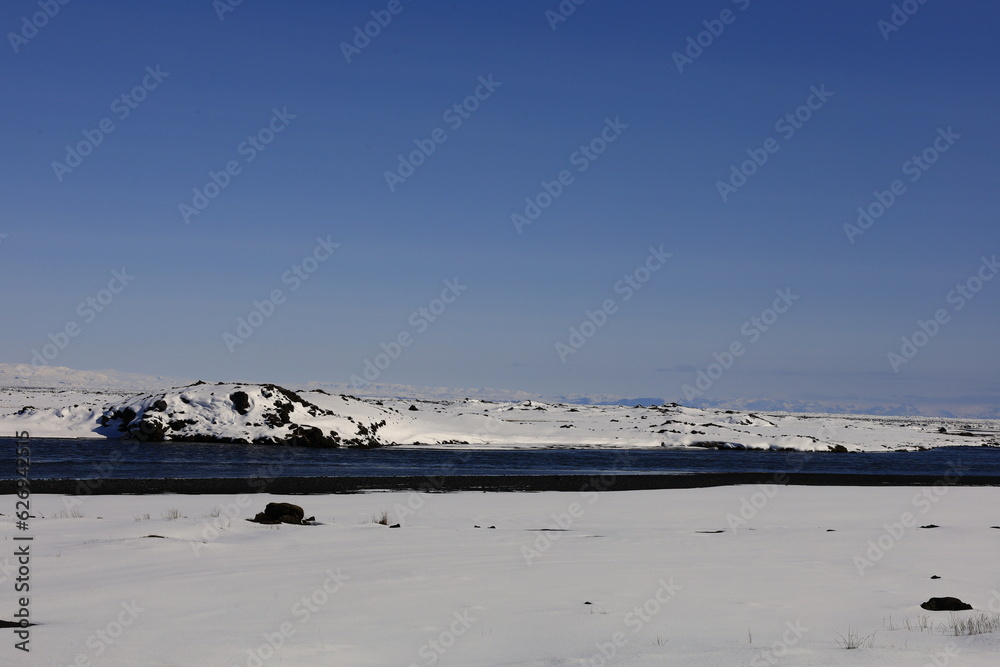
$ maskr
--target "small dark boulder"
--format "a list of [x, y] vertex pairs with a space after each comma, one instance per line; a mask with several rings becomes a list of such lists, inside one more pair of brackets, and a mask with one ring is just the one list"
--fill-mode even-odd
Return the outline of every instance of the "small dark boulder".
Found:
[[933, 580], [934, 580], [942, 578], [938, 575], [933, 575], [929, 578]]
[[954, 597], [932, 597], [927, 602], [920, 604], [921, 608], [931, 611], [961, 611], [974, 609], [971, 605], [963, 602], [959, 599]]
[[418, 411], [418, 409], [415, 405], [411, 404], [408, 409], [410, 411]]
[[941, 527], [935, 524], [928, 524], [926, 525], [920, 526], [921, 529], [929, 529], [937, 528]]
[[300, 507], [296, 505], [288, 503], [268, 503], [265, 508], [265, 511], [257, 514], [254, 518], [249, 520], [257, 523], [268, 524], [276, 524], [283, 523], [295, 525], [304, 525], [315, 520], [313, 516], [308, 519], [304, 519], [304, 510]]

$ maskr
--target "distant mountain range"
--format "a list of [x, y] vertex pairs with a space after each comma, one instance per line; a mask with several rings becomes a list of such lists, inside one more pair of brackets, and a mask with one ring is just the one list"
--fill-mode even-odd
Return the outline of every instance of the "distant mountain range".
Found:
[[911, 402], [899, 403], [881, 403], [873, 399], [858, 399], [853, 402], [847, 402], [840, 399], [806, 400], [776, 399], [759, 398], [755, 399], [732, 399], [722, 400], [700, 399], [689, 402], [691, 407], [778, 412], [870, 415], [887, 416], [920, 416], [929, 417], [983, 419], [1000, 419], [1000, 406], [980, 405], [962, 408], [948, 407], [932, 400], [923, 401], [919, 404]]
[[8, 364], [0, 363], [0, 387], [9, 388], [27, 388], [82, 389], [94, 391], [139, 392], [150, 391], [188, 384], [191, 380], [158, 376], [149, 376], [112, 370], [86, 371], [54, 366], [37, 367], [30, 364]]

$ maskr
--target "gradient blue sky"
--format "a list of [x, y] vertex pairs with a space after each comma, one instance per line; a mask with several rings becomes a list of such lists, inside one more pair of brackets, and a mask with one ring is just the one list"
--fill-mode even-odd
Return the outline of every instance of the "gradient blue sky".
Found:
[[[959, 312], [946, 296], [1000, 249], [997, 219], [1000, 131], [997, 127], [1000, 7], [996, 2], [926, 3], [886, 40], [877, 22], [891, 19], [892, 3], [864, 0], [833, 2], [586, 2], [553, 30], [545, 13], [559, 2], [410, 2], [348, 63], [340, 46], [389, 2], [244, 2], [220, 19], [212, 1], [69, 3], [26, 40], [10, 40], [39, 9], [37, 1], [11, 1], [0, 7], [3, 139], [0, 263], [3, 361], [26, 363], [72, 321], [80, 330], [49, 364], [215, 379], [346, 382], [402, 332], [413, 341], [377, 380], [403, 384], [521, 389], [549, 394], [602, 393], [684, 400], [683, 389], [735, 341], [746, 350], [700, 397], [709, 399], [773, 397], [990, 406], [1000, 404], [1000, 280], [989, 281]], [[573, 173], [573, 183], [520, 235], [510, 219], [564, 168]], [[842, 227], [898, 178], [906, 192], [852, 245]], [[287, 300], [231, 354], [222, 336], [276, 288]], [[242, 171], [187, 225], [177, 208], [232, 159]], [[438, 127], [448, 136], [413, 174], [390, 192], [384, 174]], [[716, 184], [771, 136], [781, 148], [723, 202]], [[608, 298], [619, 308], [564, 364], [555, 347]], [[887, 356], [940, 308], [949, 321], [896, 373]], [[60, 183], [52, 166], [106, 117], [116, 128]], [[673, 256], [627, 302], [614, 285], [662, 245]], [[915, 183], [902, 171], [905, 161], [932, 145], [941, 127], [961, 135]], [[267, 124], [275, 107], [296, 116], [251, 163], [237, 147]], [[313, 251], [318, 236], [341, 245], [297, 290], [281, 277]], [[755, 341], [740, 331], [787, 287], [800, 299]], [[680, 73], [673, 57], [726, 9], [734, 20]], [[629, 126], [583, 173], [571, 155], [600, 134], [608, 117]], [[445, 279], [456, 279], [468, 289], [423, 331], [409, 317], [440, 295]], [[501, 85], [455, 130], [441, 116], [490, 76]], [[157, 66], [169, 75], [123, 120], [111, 105]], [[98, 294], [121, 267], [136, 278], [90, 322], [77, 305]], [[789, 138], [774, 123], [806, 102], [813, 85], [834, 94]]]

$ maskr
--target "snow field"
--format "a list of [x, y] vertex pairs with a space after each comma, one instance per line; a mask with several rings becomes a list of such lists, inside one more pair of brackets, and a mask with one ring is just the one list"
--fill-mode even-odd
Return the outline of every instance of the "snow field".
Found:
[[[16, 653], [10, 640], [0, 647], [0, 663], [35, 665], [550, 665], [775, 664], [994, 665], [1000, 641], [998, 633], [956, 637], [946, 631], [951, 614], [921, 610], [918, 604], [933, 596], [956, 596], [983, 612], [1000, 612], [1000, 577], [995, 566], [1000, 521], [995, 488], [950, 487], [921, 514], [922, 501], [934, 488], [775, 487], [769, 495], [756, 486], [632, 492], [414, 494], [402, 492], [320, 496], [202, 495], [32, 497], [32, 615], [31, 654]], [[321, 526], [264, 526], [243, 521], [276, 499], [300, 504]], [[5, 559], [0, 559], [0, 586], [9, 587], [14, 520], [6, 510], [0, 520]], [[872, 638], [872, 647], [846, 651], [837, 643], [852, 632]], [[759, 508], [748, 521], [730, 526], [731, 518], [757, 493]], [[371, 523], [383, 511], [399, 529]], [[906, 512], [919, 518], [911, 528], [899, 521]], [[868, 558], [872, 543], [882, 551], [877, 559]], [[13, 510], [13, 496], [0, 501]]]

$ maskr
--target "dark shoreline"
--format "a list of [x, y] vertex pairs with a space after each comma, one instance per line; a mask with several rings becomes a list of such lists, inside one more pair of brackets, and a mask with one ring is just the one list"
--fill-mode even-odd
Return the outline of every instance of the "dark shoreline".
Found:
[[[459, 475], [437, 476], [225, 478], [126, 479], [118, 478], [70, 479], [39, 479], [30, 481], [30, 492], [72, 495], [218, 494], [263, 493], [287, 495], [360, 493], [371, 491], [412, 491], [435, 492], [473, 491], [492, 492], [526, 492], [559, 491], [568, 492], [673, 489], [758, 484], [833, 486], [1000, 486], [1000, 476], [972, 475], [953, 475], [947, 476], [816, 473], [760, 473], [725, 472], [719, 473], [647, 474], [613, 473], [602, 475]], [[18, 479], [2, 479], [0, 483], [0, 495], [16, 494]]]

